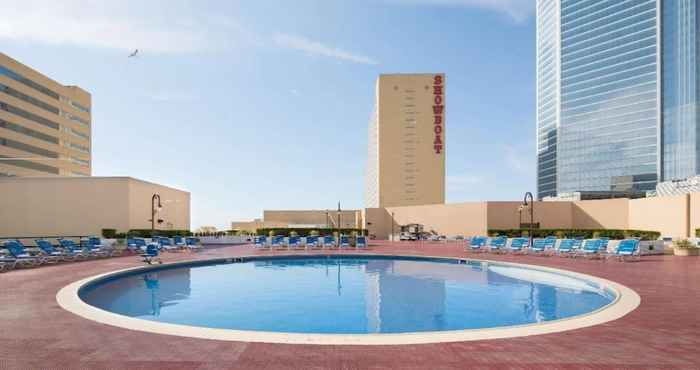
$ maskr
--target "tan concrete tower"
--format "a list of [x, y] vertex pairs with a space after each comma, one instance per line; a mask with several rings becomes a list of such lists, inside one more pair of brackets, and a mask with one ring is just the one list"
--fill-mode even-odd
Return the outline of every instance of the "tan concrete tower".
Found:
[[376, 85], [375, 107], [369, 124], [368, 157], [366, 180], [365, 207], [371, 208], [445, 203], [445, 155], [446, 151], [445, 134], [445, 90], [446, 82], [444, 74], [389, 74], [379, 76]]

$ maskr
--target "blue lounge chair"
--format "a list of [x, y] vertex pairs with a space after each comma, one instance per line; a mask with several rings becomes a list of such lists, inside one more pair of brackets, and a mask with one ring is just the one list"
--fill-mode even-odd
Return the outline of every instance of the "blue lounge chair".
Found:
[[611, 257], [618, 258], [619, 261], [625, 261], [625, 257], [630, 257], [637, 256], [638, 259], [641, 259], [641, 252], [639, 248], [639, 240], [635, 239], [625, 239], [620, 242], [614, 252], [607, 255], [606, 254], [606, 258]]
[[34, 255], [26, 251], [23, 245], [16, 240], [9, 240], [4, 242], [4, 246], [12, 257], [16, 260], [16, 263], [22, 266], [26, 266], [31, 267], [41, 265], [46, 261], [40, 256]]
[[335, 248], [336, 246], [336, 242], [335, 237], [330, 235], [327, 235], [323, 237], [323, 248]]
[[307, 249], [312, 248], [316, 248], [319, 246], [318, 237], [319, 236], [307, 236], [305, 239], [305, 246]]
[[363, 249], [367, 248], [367, 237], [365, 236], [357, 236], [356, 238], [355, 247], [359, 249]]
[[164, 237], [155, 237], [156, 241], [159, 245], [161, 250], [170, 251], [174, 251], [178, 249], [178, 247], [174, 246], [171, 241], [170, 238]]
[[339, 244], [339, 248], [349, 248], [350, 246], [349, 237], [345, 235], [341, 235], [340, 238]]
[[487, 241], [486, 237], [475, 236], [470, 239], [469, 245], [469, 249], [473, 252], [481, 252], [485, 251], [485, 246]]
[[174, 236], [173, 238], [173, 242], [174, 246], [178, 248], [183, 249], [186, 247], [186, 242], [184, 238], [180, 236]]
[[573, 256], [574, 250], [574, 246], [575, 240], [573, 239], [564, 239], [560, 242], [559, 246], [556, 250], [556, 254], [561, 257], [564, 257]]
[[128, 238], [127, 241], [127, 249], [128, 249], [133, 252], [137, 252], [141, 253], [145, 251], [146, 247], [146, 243], [144, 239], [142, 238]]
[[533, 240], [532, 244], [529, 248], [528, 253], [531, 253], [537, 255], [545, 255], [547, 248], [546, 243], [547, 245], [547, 243], [546, 239], [544, 239], [538, 238]]
[[599, 239], [589, 239], [584, 242], [582, 249], [580, 249], [579, 254], [585, 257], [592, 258], [597, 258], [601, 256], [600, 252], [602, 251], [600, 247], [603, 242]]
[[277, 249], [283, 249], [284, 247], [284, 237], [282, 236], [273, 236], [271, 242], [271, 244], [272, 248]]
[[46, 258], [52, 258], [58, 261], [73, 261], [77, 258], [75, 254], [64, 251], [59, 251], [58, 249], [54, 248], [52, 244], [46, 240], [40, 239], [35, 241], [37, 246]]
[[185, 239], [185, 245], [187, 249], [193, 252], [195, 252], [203, 250], [203, 246], [201, 244], [199, 239], [195, 237], [188, 237], [186, 238]]
[[259, 249], [264, 249], [269, 247], [267, 243], [267, 238], [264, 236], [256, 236], [254, 240], [254, 246]]
[[510, 245], [508, 249], [509, 252], [514, 254], [518, 253], [522, 253], [525, 251], [524, 248], [528, 241], [528, 239], [526, 238], [513, 238]]
[[291, 249], [298, 249], [302, 247], [301, 238], [298, 236], [292, 236], [288, 237], [288, 248]]
[[500, 237], [493, 237], [489, 239], [488, 244], [488, 250], [493, 253], [500, 253], [504, 251], [505, 251], [505, 246], [507, 242], [507, 237], [503, 236], [498, 236]]
[[86, 259], [90, 257], [97, 257], [97, 255], [90, 253], [86, 251], [80, 246], [71, 240], [67, 239], [60, 238], [58, 239], [60, 247], [64, 249], [68, 253], [75, 255], [79, 255]]
[[111, 253], [103, 249], [101, 244], [96, 244], [94, 240], [88, 239], [81, 239], [80, 244], [81, 248], [91, 255], [98, 257], [108, 257]]
[[147, 244], [146, 249], [144, 253], [140, 255], [143, 259], [143, 263], [144, 262], [150, 265], [154, 262], [156, 262], [162, 265], [162, 261], [159, 256], [159, 249], [160, 245], [156, 242], [152, 242]]

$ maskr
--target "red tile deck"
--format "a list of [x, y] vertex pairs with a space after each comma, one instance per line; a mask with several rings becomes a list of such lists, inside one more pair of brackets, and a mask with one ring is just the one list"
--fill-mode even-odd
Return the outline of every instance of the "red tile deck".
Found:
[[[64, 311], [56, 302], [55, 295], [60, 288], [76, 280], [103, 272], [140, 265], [139, 258], [132, 256], [17, 270], [0, 275], [0, 368], [47, 369], [52, 368], [169, 369], [237, 369], [254, 368], [277, 369], [317, 369], [328, 368], [351, 369], [493, 369], [700, 369], [700, 257], [648, 256], [639, 263], [529, 256], [475, 255], [483, 258], [562, 268], [614, 280], [636, 290], [642, 298], [641, 304], [635, 311], [620, 319], [597, 326], [553, 334], [506, 339], [440, 344], [393, 346], [335, 346], [289, 345], [218, 341], [177, 337], [127, 330], [93, 322]], [[470, 256], [457, 244], [383, 242], [362, 253], [450, 256]], [[165, 254], [164, 261], [255, 254], [307, 253], [255, 251], [249, 246], [231, 246], [212, 249], [197, 254], [181, 253]]]

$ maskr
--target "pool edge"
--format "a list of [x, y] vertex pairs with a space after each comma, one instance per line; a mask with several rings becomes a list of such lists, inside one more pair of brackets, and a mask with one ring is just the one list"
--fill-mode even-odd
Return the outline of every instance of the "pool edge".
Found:
[[[153, 266], [142, 266], [112, 271], [88, 277], [74, 282], [62, 288], [56, 295], [56, 300], [62, 308], [74, 314], [93, 321], [125, 329], [168, 335], [213, 340], [264, 343], [292, 344], [341, 345], [396, 345], [442, 343], [510, 338], [555, 333], [593, 326], [619, 319], [637, 308], [641, 302], [641, 297], [633, 290], [621, 284], [605, 279], [572, 271], [549, 267], [519, 263], [495, 261], [476, 258], [431, 256], [376, 254], [344, 254], [343, 257], [407, 257], [421, 259], [433, 259], [478, 261], [500, 265], [524, 267], [536, 270], [556, 273], [596, 283], [615, 292], [617, 296], [613, 302], [599, 309], [582, 315], [540, 323], [491, 328], [428, 332], [363, 334], [314, 334], [254, 331], [200, 327], [158, 322], [128, 317], [103, 310], [87, 304], [80, 299], [79, 292], [82, 287], [99, 280], [127, 273], [152, 270]], [[235, 258], [229, 257], [219, 257], [203, 260], [180, 261], [159, 265], [163, 267], [174, 267], [207, 262], [230, 262]], [[259, 255], [247, 255], [236, 257], [248, 260], [265, 259], [271, 256]], [[306, 257], [324, 257], [337, 255], [317, 253], [302, 255]], [[294, 254], [284, 255], [275, 255], [281, 257], [300, 255]]]

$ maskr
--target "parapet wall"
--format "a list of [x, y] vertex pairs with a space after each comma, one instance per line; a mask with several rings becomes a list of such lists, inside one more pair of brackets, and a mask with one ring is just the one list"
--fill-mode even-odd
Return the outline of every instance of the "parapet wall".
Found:
[[[541, 228], [618, 229], [635, 229], [657, 231], [664, 237], [681, 238], [694, 237], [696, 227], [700, 229], [700, 192], [679, 196], [636, 199], [618, 199], [575, 201], [535, 202], [534, 209], [534, 222], [539, 223]], [[517, 212], [522, 202], [494, 202], [487, 201], [463, 203], [365, 209], [365, 220], [370, 233], [381, 239], [388, 238], [392, 231], [392, 223], [395, 234], [399, 232], [399, 226], [411, 223], [423, 224], [426, 231], [432, 230], [441, 235], [454, 236], [485, 235], [488, 229], [506, 229], [519, 227], [520, 219], [524, 223], [530, 223], [529, 211]]]

